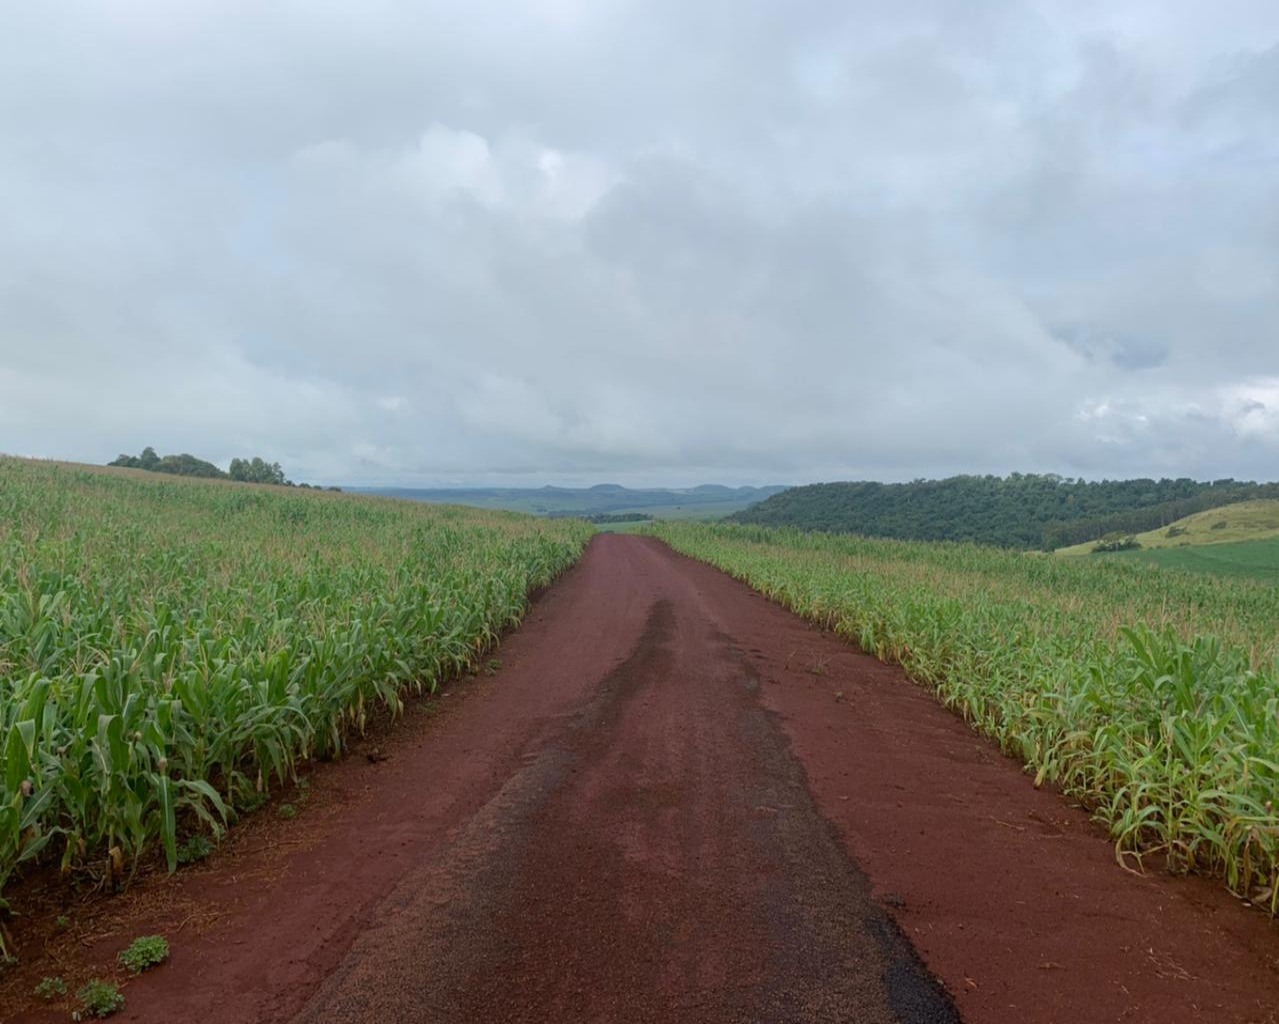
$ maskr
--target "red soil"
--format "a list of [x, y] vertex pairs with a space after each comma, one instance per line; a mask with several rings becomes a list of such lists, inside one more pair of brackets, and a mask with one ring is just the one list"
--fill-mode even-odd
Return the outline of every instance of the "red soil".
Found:
[[30, 923], [21, 938], [30, 961], [0, 985], [7, 1020], [66, 1020], [65, 1012], [38, 1011], [25, 997], [42, 974], [63, 973], [71, 983], [109, 965], [132, 936], [160, 931], [172, 940], [171, 963], [128, 984], [124, 1021], [281, 1021], [940, 1021], [999, 1022], [1154, 1021], [1275, 1022], [1279, 993], [1279, 930], [1209, 882], [1130, 874], [1117, 866], [1105, 835], [1058, 795], [1033, 789], [1024, 773], [908, 680], [707, 567], [685, 560], [652, 540], [604, 535], [502, 646], [498, 673], [419, 707], [450, 707], [438, 720], [417, 712], [379, 744], [385, 760], [356, 755], [314, 771], [309, 799], [296, 821], [261, 814], [202, 866], [71, 910], [72, 928], [55, 935]]

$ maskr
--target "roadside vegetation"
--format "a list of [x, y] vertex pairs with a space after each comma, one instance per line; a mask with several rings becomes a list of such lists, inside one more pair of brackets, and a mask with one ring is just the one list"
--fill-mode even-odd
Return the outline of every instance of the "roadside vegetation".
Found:
[[126, 472], [0, 458], [0, 868], [0, 944], [3, 934], [4, 887], [27, 865], [42, 861], [94, 875], [107, 887], [128, 878], [147, 854], [162, 850], [169, 867], [205, 854], [240, 808], [259, 803], [271, 786], [293, 780], [300, 761], [339, 753], [376, 707], [400, 711], [405, 693], [432, 691], [441, 679], [480, 664], [501, 630], [521, 620], [529, 590], [546, 585], [578, 557], [592, 530], [582, 522], [540, 520], [513, 514], [207, 481], [149, 478]]
[[1111, 534], [1129, 535], [1165, 527], [1193, 513], [1248, 500], [1279, 498], [1279, 484], [1260, 484], [1225, 479], [1209, 483], [1183, 479], [1103, 481], [1074, 480], [1053, 475], [1015, 473], [1005, 477], [971, 475], [895, 484], [864, 482], [818, 484], [788, 489], [731, 516], [732, 521], [750, 525], [795, 527], [800, 529], [910, 540], [964, 541], [996, 546], [1049, 550], [1099, 539]]
[[1237, 579], [1158, 571], [1117, 556], [1070, 560], [969, 545], [897, 542], [747, 526], [656, 523], [650, 531], [681, 552], [712, 564], [881, 659], [895, 663], [1028, 766], [1036, 785], [1051, 782], [1089, 806], [1110, 829], [1120, 862], [1130, 866], [1152, 856], [1172, 869], [1220, 876], [1235, 894], [1279, 911], [1279, 647], [1279, 588]]

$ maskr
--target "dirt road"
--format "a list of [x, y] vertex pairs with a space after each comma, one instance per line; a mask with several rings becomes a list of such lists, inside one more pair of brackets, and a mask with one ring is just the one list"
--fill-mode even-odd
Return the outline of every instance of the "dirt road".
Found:
[[[352, 757], [316, 772], [306, 811], [168, 884], [164, 899], [139, 897], [116, 916], [135, 934], [153, 926], [174, 936], [171, 964], [128, 985], [126, 1020], [332, 1024], [405, 1021], [902, 1022], [1273, 1021], [1279, 1000], [1279, 932], [1208, 883], [1131, 875], [1118, 868], [1104, 836], [1057, 794], [1033, 790], [1023, 773], [905, 678], [802, 622], [722, 575], [644, 538], [601, 536], [577, 568], [538, 602], [524, 627], [502, 645], [496, 674], [456, 693], [440, 721], [409, 721], [375, 758]], [[91, 954], [107, 958], [128, 939], [121, 923], [96, 936]]]

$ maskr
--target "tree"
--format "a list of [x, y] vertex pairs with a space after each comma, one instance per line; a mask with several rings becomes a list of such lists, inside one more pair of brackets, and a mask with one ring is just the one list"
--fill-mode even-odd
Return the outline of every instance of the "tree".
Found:
[[288, 483], [284, 471], [278, 462], [268, 463], [259, 456], [251, 459], [232, 458], [229, 471], [231, 479], [243, 482], [283, 485]]

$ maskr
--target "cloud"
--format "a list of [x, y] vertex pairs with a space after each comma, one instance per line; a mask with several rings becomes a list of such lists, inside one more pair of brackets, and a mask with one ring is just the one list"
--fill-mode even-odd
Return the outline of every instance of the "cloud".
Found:
[[1241, 438], [1257, 440], [1268, 445], [1272, 451], [1279, 452], [1279, 379], [1267, 379], [1227, 388], [1221, 398], [1224, 415], [1233, 429]]
[[0, 449], [101, 461], [148, 444], [223, 460], [250, 453], [280, 460], [295, 478], [332, 482], [761, 482], [1022, 469], [1103, 475], [1274, 476], [1279, 414], [1279, 183], [1273, 83], [1279, 66], [1279, 8], [1236, 0], [1210, 12], [1198, 4], [989, 3], [961, 11], [941, 2], [839, 4], [511, 3], [497, 19], [460, 3], [275, 6], [195, 0], [178, 8], [133, 0], [111, 5], [66, 2], [17, 8], [0, 43], [0, 310]]

